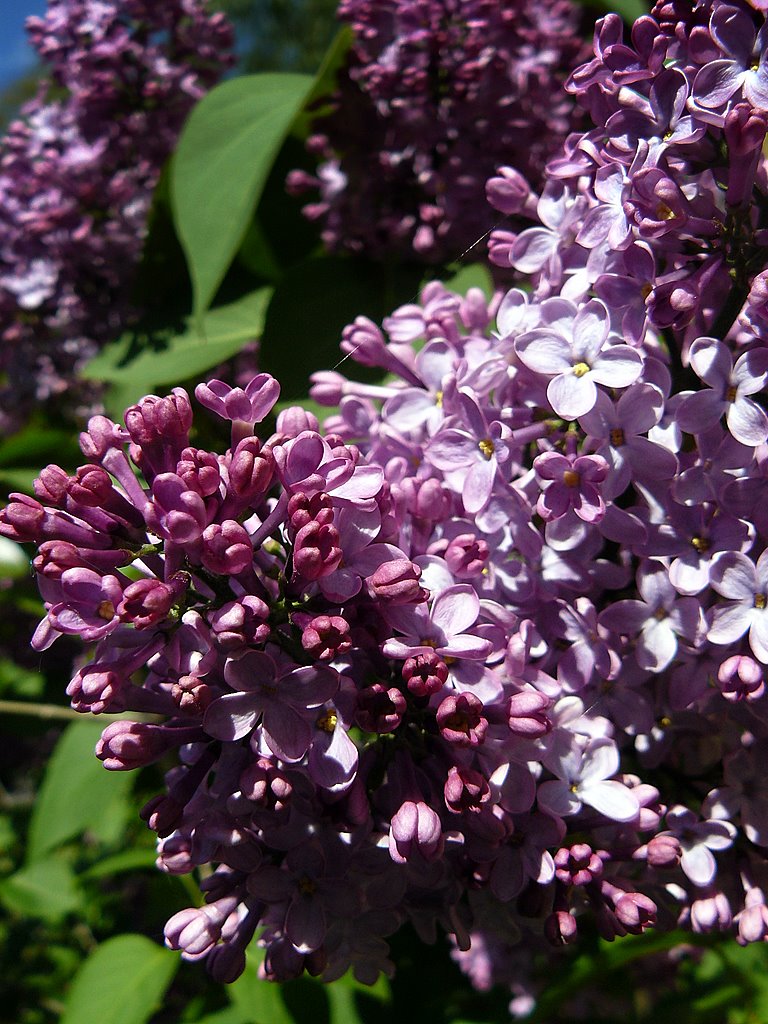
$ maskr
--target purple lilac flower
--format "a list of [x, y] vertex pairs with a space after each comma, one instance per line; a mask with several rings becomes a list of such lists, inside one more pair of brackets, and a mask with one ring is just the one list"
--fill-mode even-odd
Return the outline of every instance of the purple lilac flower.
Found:
[[[538, 198], [509, 171], [495, 192], [527, 213], [549, 209], [546, 231], [518, 235], [520, 260], [532, 259], [532, 291], [460, 298], [437, 281], [378, 326], [360, 317], [342, 335], [345, 354], [390, 376], [374, 388], [328, 372], [316, 380], [315, 398], [341, 406], [325, 425], [299, 408], [281, 411], [271, 437], [265, 425], [279, 388], [267, 375], [234, 391], [220, 381], [199, 387], [200, 402], [228, 425], [211, 452], [194, 447], [194, 409], [184, 390], [145, 398], [126, 411], [125, 428], [97, 415], [80, 438], [87, 464], [73, 473], [46, 466], [31, 498], [15, 493], [0, 514], [2, 536], [39, 547], [34, 563], [46, 612], [32, 642], [40, 649], [75, 631], [96, 646], [67, 689], [78, 711], [135, 713], [108, 725], [97, 752], [112, 771], [175, 757], [162, 791], [141, 812], [159, 838], [159, 864], [173, 874], [208, 865], [203, 908], [173, 917], [166, 942], [228, 982], [244, 968], [246, 947], [259, 928], [266, 977], [281, 981], [309, 971], [331, 981], [351, 968], [365, 984], [392, 970], [386, 938], [407, 921], [427, 940], [442, 928], [462, 950], [500, 924], [523, 938], [519, 954], [577, 940], [585, 914], [606, 940], [675, 923], [699, 931], [736, 929], [742, 942], [764, 937], [761, 889], [768, 821], [764, 765], [766, 745], [766, 451], [755, 430], [743, 444], [727, 420], [752, 421], [753, 385], [762, 378], [768, 308], [761, 276], [763, 156], [754, 149], [762, 114], [748, 111], [745, 78], [719, 107], [689, 103], [700, 68], [763, 43], [762, 12], [732, 22], [745, 41], [727, 41], [719, 0], [695, 6], [665, 3], [636, 23], [629, 46], [615, 17], [597, 26], [594, 59], [571, 78], [596, 127], [570, 137]], [[602, 186], [620, 182], [626, 193], [629, 244], [616, 227], [617, 209]], [[626, 302], [626, 282], [648, 274], [650, 289], [640, 302]], [[592, 220], [593, 248], [576, 241], [591, 208], [611, 206]], [[494, 974], [490, 942], [476, 963], [479, 977]], [[600, 378], [578, 383], [600, 363]]]
[[208, 13], [202, 0], [174, 0], [161, 4], [135, 0], [96, 2], [88, 0], [49, 0], [46, 15], [27, 20], [31, 41], [48, 70], [35, 98], [26, 104], [0, 144], [0, 367], [4, 380], [0, 395], [0, 428], [4, 433], [18, 427], [37, 403], [66, 395], [67, 400], [93, 405], [95, 393], [85, 385], [69, 393], [76, 372], [104, 343], [117, 337], [130, 315], [129, 298], [144, 238], [152, 192], [191, 106], [214, 84], [230, 61], [231, 31], [223, 15]]
[[[547, 0], [535, 11], [519, 0], [499, 6], [479, 0], [429, 0], [416, 5], [400, 0], [341, 0], [337, 16], [353, 29], [352, 49], [332, 99], [333, 113], [318, 118], [307, 148], [322, 159], [315, 175], [294, 171], [288, 185], [296, 193], [319, 190], [319, 198], [303, 208], [307, 218], [321, 222], [325, 244], [332, 250], [346, 250], [379, 258], [393, 255], [435, 263], [450, 261], [475, 244], [495, 219], [484, 199], [486, 181], [502, 163], [509, 162], [537, 182], [547, 159], [570, 129], [574, 109], [560, 85], [582, 55], [577, 8], [567, 0]], [[546, 106], [537, 100], [547, 94]]]

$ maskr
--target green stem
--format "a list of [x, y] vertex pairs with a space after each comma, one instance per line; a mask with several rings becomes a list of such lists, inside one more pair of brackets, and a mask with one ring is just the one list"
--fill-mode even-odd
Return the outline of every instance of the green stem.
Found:
[[82, 718], [81, 714], [70, 708], [52, 704], [45, 704], [20, 701], [0, 700], [0, 714], [7, 714], [24, 715], [51, 720], [70, 720]]

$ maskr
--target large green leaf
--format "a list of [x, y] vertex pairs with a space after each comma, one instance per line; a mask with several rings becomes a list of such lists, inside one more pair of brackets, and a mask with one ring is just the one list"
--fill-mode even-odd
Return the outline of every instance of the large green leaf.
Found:
[[125, 772], [107, 772], [94, 755], [94, 747], [107, 722], [86, 720], [71, 724], [62, 735], [48, 764], [40, 792], [33, 809], [28, 836], [26, 858], [28, 863], [33, 863], [64, 842], [87, 830], [106, 840], [113, 840], [118, 837], [127, 812], [126, 797], [133, 780], [133, 774]]
[[231, 357], [249, 341], [258, 338], [263, 328], [265, 312], [273, 290], [265, 287], [249, 293], [235, 302], [211, 310], [204, 316], [202, 332], [189, 319], [182, 333], [173, 333], [166, 329], [140, 336], [130, 333], [104, 348], [84, 369], [83, 374], [90, 378], [109, 382], [113, 387], [106, 404], [110, 414], [121, 414], [124, 407], [158, 386], [173, 385], [204, 372]]
[[312, 79], [307, 75], [267, 73], [240, 77], [223, 83], [208, 94], [194, 109], [181, 136], [171, 169], [171, 196], [175, 226], [187, 259], [193, 286], [195, 316], [199, 317], [210, 305], [245, 234], [274, 160], [312, 85]]
[[59, 1024], [87, 1024], [92, 1021], [101, 1024], [144, 1024], [158, 1007], [179, 963], [178, 955], [166, 950], [140, 935], [127, 934], [110, 939], [98, 947], [85, 962], [75, 977], [66, 1000], [66, 1008]]
[[8, 909], [21, 916], [38, 917], [48, 921], [56, 921], [79, 908], [81, 903], [81, 895], [71, 868], [62, 859], [50, 858], [28, 865], [0, 882], [0, 901]]

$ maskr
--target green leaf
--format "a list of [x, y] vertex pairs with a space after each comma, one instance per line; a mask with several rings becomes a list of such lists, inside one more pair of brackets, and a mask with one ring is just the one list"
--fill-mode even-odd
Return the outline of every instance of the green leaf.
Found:
[[159, 1006], [179, 964], [179, 956], [139, 935], [126, 934], [110, 939], [98, 947], [85, 962], [75, 977], [67, 997], [65, 1010], [59, 1024], [85, 1024], [92, 1021], [101, 1024], [144, 1024]]
[[127, 334], [104, 348], [83, 370], [83, 376], [112, 383], [112, 388], [107, 405], [112, 415], [121, 415], [125, 407], [159, 386], [168, 386], [198, 375], [228, 359], [237, 352], [249, 341], [260, 336], [272, 288], [263, 287], [247, 294], [237, 301], [210, 310], [204, 318], [202, 332], [196, 329], [190, 319], [182, 333], [176, 334], [161, 330], [142, 336]]
[[493, 294], [494, 287], [491, 275], [486, 265], [479, 263], [472, 263], [460, 267], [453, 276], [448, 278], [445, 282], [445, 286], [452, 291], [465, 296], [467, 292], [472, 287], [480, 288], [489, 299]]
[[157, 852], [154, 845], [150, 848], [139, 848], [127, 850], [101, 860], [84, 871], [80, 873], [79, 877], [84, 880], [92, 880], [112, 876], [119, 873], [144, 869], [154, 869], [157, 856]]
[[80, 907], [81, 895], [71, 868], [61, 859], [52, 858], [38, 861], [0, 881], [0, 899], [7, 909], [21, 916], [37, 917], [49, 921], [57, 921]]
[[118, 803], [117, 813], [121, 813], [123, 823], [127, 814], [126, 797], [134, 779], [131, 772], [107, 772], [94, 755], [94, 747], [106, 723], [88, 720], [71, 724], [62, 735], [49, 762], [39, 795], [33, 809], [28, 836], [26, 862], [33, 863], [64, 842], [88, 829], [100, 838], [115, 839], [115, 824], [109, 820], [116, 812], [113, 804]]
[[267, 73], [240, 77], [225, 82], [210, 92], [194, 109], [183, 131], [171, 168], [171, 198], [176, 229], [187, 259], [193, 286], [195, 316], [200, 317], [210, 305], [245, 234], [274, 160], [312, 85], [312, 79], [307, 75]]
[[8, 468], [39, 463], [47, 458], [62, 457], [62, 450], [69, 456], [77, 456], [79, 452], [76, 436], [70, 431], [48, 429], [32, 425], [0, 442], [0, 467]]
[[236, 982], [229, 986], [228, 993], [235, 1009], [242, 1013], [249, 1024], [295, 1024], [281, 996], [281, 986], [258, 978], [258, 964], [263, 955], [263, 951], [257, 950], [257, 956], [252, 956], [249, 952], [245, 971]]
[[22, 578], [30, 575], [30, 568], [29, 557], [20, 545], [4, 537], [0, 537], [0, 579]]

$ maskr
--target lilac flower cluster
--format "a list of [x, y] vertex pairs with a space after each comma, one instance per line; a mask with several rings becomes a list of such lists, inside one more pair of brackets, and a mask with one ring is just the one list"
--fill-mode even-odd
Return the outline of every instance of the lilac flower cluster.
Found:
[[[735, 437], [727, 414], [685, 433], [679, 422], [706, 390], [675, 394], [657, 346], [624, 343], [620, 315], [598, 299], [534, 298], [516, 289], [488, 303], [477, 289], [461, 297], [435, 283], [378, 327], [361, 317], [345, 331], [342, 348], [356, 361], [388, 371], [389, 384], [357, 385], [334, 371], [314, 375], [313, 397], [339, 408], [321, 431], [314, 416], [296, 407], [281, 411], [268, 438], [253, 435], [278, 398], [278, 383], [266, 373], [235, 389], [216, 379], [195, 389], [199, 404], [230, 424], [230, 444], [220, 454], [194, 446], [192, 405], [182, 388], [163, 398], [148, 396], [126, 411], [124, 427], [97, 415], [80, 438], [88, 463], [71, 475], [52, 465], [41, 473], [32, 499], [16, 493], [0, 515], [1, 534], [40, 547], [34, 563], [47, 612], [33, 639], [40, 650], [62, 635], [79, 635], [96, 647], [67, 688], [75, 708], [86, 713], [139, 712], [155, 720], [112, 722], [96, 752], [110, 770], [129, 769], [175, 755], [165, 789], [141, 813], [160, 838], [158, 864], [172, 874], [215, 865], [202, 883], [206, 904], [177, 913], [166, 926], [167, 943], [223, 980], [236, 978], [258, 927], [266, 977], [283, 980], [307, 970], [333, 980], [351, 966], [364, 982], [393, 969], [385, 939], [406, 921], [428, 942], [440, 926], [465, 950], [503, 928], [570, 943], [586, 913], [606, 938], [684, 923], [698, 931], [734, 928], [743, 943], [768, 935], [768, 794], [762, 769], [768, 744], [764, 667], [768, 660], [768, 524], [763, 501], [768, 420], [750, 443]], [[751, 348], [750, 381], [763, 388], [768, 377], [768, 349]], [[719, 354], [725, 343], [702, 338], [696, 351]]]
[[124, 324], [133, 276], [142, 248], [152, 191], [190, 107], [217, 79], [229, 61], [230, 28], [221, 14], [207, 14], [202, 0], [106, 0], [50, 0], [45, 17], [28, 19], [29, 35], [41, 59], [48, 65], [48, 75], [0, 144], [0, 374], [0, 431], [14, 430], [35, 404], [68, 389], [78, 368], [106, 341], [115, 338]]
[[568, 0], [547, 0], [535, 6], [520, 0], [430, 0], [416, 4], [402, 0], [340, 0], [337, 17], [351, 26], [354, 36], [348, 63], [339, 79], [331, 114], [319, 118], [308, 148], [322, 159], [316, 175], [295, 171], [289, 178], [289, 188], [296, 194], [319, 190], [319, 199], [303, 208], [307, 217], [322, 222], [324, 243], [333, 251], [346, 250], [378, 258], [395, 256], [435, 263], [453, 261], [492, 226], [495, 213], [482, 201], [486, 181], [501, 164], [511, 162], [538, 182], [547, 158], [553, 154], [573, 123], [573, 105], [561, 87], [567, 75], [585, 55], [578, 31], [578, 8]]
[[[545, 187], [537, 195], [515, 166], [505, 167], [488, 184], [488, 198], [500, 211], [532, 217], [537, 224], [521, 232], [497, 231], [491, 235], [490, 259], [534, 279], [539, 297], [561, 294], [574, 301], [592, 293], [622, 315], [622, 331], [629, 344], [640, 345], [648, 331], [668, 330], [680, 344], [687, 361], [690, 342], [705, 335], [747, 346], [767, 330], [768, 223], [765, 214], [768, 183], [763, 145], [768, 125], [768, 72], [764, 7], [760, 2], [709, 0], [699, 3], [658, 0], [653, 13], [635, 21], [629, 43], [623, 42], [623, 24], [618, 15], [608, 15], [596, 24], [593, 59], [573, 72], [566, 87], [588, 111], [594, 128], [570, 135], [561, 153], [548, 164]], [[740, 385], [746, 364], [728, 365], [723, 357], [713, 371], [711, 387], [718, 389], [727, 378], [743, 397], [751, 394]], [[699, 400], [698, 411], [716, 412], [713, 398]]]
[[[475, 288], [462, 298], [435, 281], [378, 326], [361, 316], [343, 332], [344, 354], [387, 375], [380, 385], [355, 383], [334, 370], [313, 375], [312, 398], [336, 410], [324, 424], [297, 406], [280, 411], [273, 430], [254, 435], [278, 401], [279, 385], [264, 372], [239, 388], [215, 379], [195, 389], [198, 403], [231, 426], [225, 451], [197, 448], [188, 394], [146, 397], [125, 412], [125, 427], [97, 415], [80, 438], [87, 463], [72, 474], [49, 465], [36, 481], [35, 498], [15, 494], [0, 515], [0, 535], [39, 546], [35, 566], [47, 613], [32, 642], [42, 650], [62, 635], [78, 635], [96, 646], [67, 688], [75, 709], [91, 713], [137, 712], [142, 719], [108, 724], [96, 753], [114, 771], [172, 759], [164, 790], [141, 813], [159, 837], [159, 866], [173, 874], [213, 865], [202, 884], [206, 903], [177, 913], [166, 926], [166, 942], [225, 981], [238, 977], [249, 942], [259, 929], [266, 977], [281, 980], [309, 971], [331, 981], [350, 967], [363, 982], [393, 971], [386, 938], [407, 922], [428, 942], [439, 928], [452, 935], [460, 958], [480, 985], [508, 973], [511, 941], [571, 943], [588, 919], [607, 940], [653, 927], [733, 932], [742, 944], [768, 938], [768, 696], [768, 488], [768, 354], [761, 310], [763, 157], [737, 159], [728, 124], [768, 117], [751, 76], [765, 59], [762, 13], [714, 2], [661, 8], [635, 25], [632, 49], [619, 41], [610, 16], [598, 26], [595, 61], [575, 72], [601, 130], [571, 138], [564, 158], [537, 203], [542, 225], [496, 246], [536, 287], [487, 298]], [[688, 219], [677, 223], [657, 204], [657, 230], [633, 218], [618, 230], [602, 187], [623, 165], [604, 156], [632, 118], [609, 105], [663, 108], [668, 81], [685, 93], [674, 125], [689, 117], [693, 140], [672, 144], [673, 126], [640, 131], [628, 184], [677, 179]], [[490, 191], [533, 209], [521, 179], [508, 170]], [[689, 319], [661, 315], [663, 293], [671, 310], [690, 284], [697, 296]], [[756, 49], [746, 70], [734, 62], [745, 37]], [[715, 79], [734, 88], [714, 104]], [[738, 173], [752, 182], [729, 192]]]

